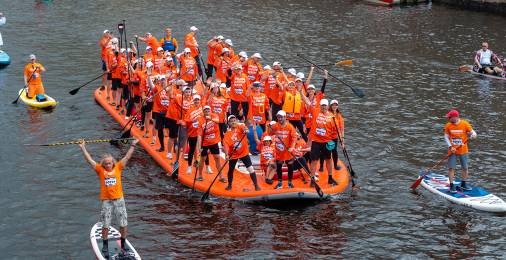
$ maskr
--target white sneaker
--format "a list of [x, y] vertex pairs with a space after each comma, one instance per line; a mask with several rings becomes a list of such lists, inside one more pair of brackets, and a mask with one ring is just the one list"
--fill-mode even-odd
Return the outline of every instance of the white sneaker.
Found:
[[191, 174], [192, 172], [192, 167], [188, 167], [186, 171], [186, 174]]
[[156, 143], [156, 139], [157, 138], [153, 137], [151, 143], [151, 145], [155, 145]]
[[210, 166], [211, 165], [207, 165], [206, 169], [207, 171], [207, 173], [212, 174], [213, 172]]
[[125, 116], [125, 120], [129, 120], [130, 117], [129, 116]]
[[171, 160], [173, 157], [172, 158], [172, 153], [168, 152], [166, 156], [167, 158], [167, 159]]

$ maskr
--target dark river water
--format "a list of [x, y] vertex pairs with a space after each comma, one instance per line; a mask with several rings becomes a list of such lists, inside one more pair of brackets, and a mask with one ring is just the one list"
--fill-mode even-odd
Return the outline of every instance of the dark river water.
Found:
[[[0, 72], [0, 259], [93, 259], [88, 232], [99, 216], [99, 183], [94, 173], [85, 162], [77, 146], [46, 148], [23, 146], [28, 143], [43, 143], [85, 138], [116, 137], [121, 127], [93, 100], [92, 92], [99, 82], [83, 89], [73, 97], [67, 92], [100, 74], [98, 39], [104, 29], [115, 30], [116, 24], [123, 19], [127, 19], [127, 35], [140, 34], [149, 31], [160, 37], [165, 26], [171, 26], [179, 42], [192, 24], [200, 28], [199, 41], [201, 45], [214, 35], [221, 34], [234, 40], [236, 51], [260, 52], [268, 64], [278, 60], [286, 64], [303, 65], [295, 54], [300, 53], [320, 64], [353, 58], [353, 67], [333, 67], [329, 71], [352, 85], [363, 89], [367, 96], [360, 100], [345, 86], [332, 80], [328, 90], [331, 96], [339, 99], [346, 121], [347, 144], [361, 189], [319, 204], [301, 207], [269, 207], [222, 200], [202, 204], [197, 195], [189, 196], [189, 189], [161, 175], [163, 170], [140, 148], [122, 177], [129, 215], [129, 238], [144, 259], [189, 258], [342, 258], [348, 259], [381, 258], [421, 259], [474, 258], [504, 258], [506, 250], [506, 222], [504, 216], [486, 213], [450, 204], [420, 187], [414, 194], [409, 188], [421, 167], [429, 167], [446, 154], [443, 133], [446, 112], [455, 106], [473, 124], [479, 138], [471, 143], [471, 181], [506, 199], [505, 150], [506, 83], [479, 78], [458, 72], [457, 66], [472, 63], [474, 52], [485, 38], [497, 53], [506, 55], [504, 17], [434, 5], [388, 8], [367, 5], [355, 0], [335, 1], [179, 1], [22, 1], [0, 0], [0, 11], [7, 15], [7, 24], [0, 28], [12, 64]], [[35, 53], [47, 69], [44, 79], [46, 91], [60, 101], [58, 108], [50, 113], [11, 104], [23, 84], [22, 69], [30, 53]], [[88, 146], [93, 156], [109, 151], [119, 158], [127, 151], [104, 144]]]

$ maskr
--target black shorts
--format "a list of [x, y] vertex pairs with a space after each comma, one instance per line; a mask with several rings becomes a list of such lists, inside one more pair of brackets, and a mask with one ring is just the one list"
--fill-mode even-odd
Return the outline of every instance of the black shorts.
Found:
[[208, 146], [204, 146], [202, 147], [202, 151], [201, 156], [206, 156], [208, 155], [208, 151], [210, 151], [211, 154], [216, 155], [220, 154], [220, 152], [219, 147], [217, 142], [216, 144]]
[[134, 95], [134, 103], [140, 103], [141, 101], [141, 97], [136, 95], [135, 97]]
[[321, 158], [325, 160], [330, 159], [331, 157], [331, 151], [329, 151], [326, 147], [326, 143], [322, 143], [313, 141], [311, 147], [311, 159], [312, 161], [316, 161]]
[[237, 159], [234, 160], [241, 160], [246, 168], [251, 167], [249, 166], [253, 166], [252, 165], [251, 159], [249, 155], [247, 155], [241, 158]]
[[117, 78], [112, 78], [112, 90], [117, 90], [120, 86], [121, 88], [121, 79]]
[[107, 71], [106, 63], [103, 59], [102, 62], [102, 71], [105, 71], [103, 72]]
[[155, 112], [153, 112], [153, 115], [156, 121], [155, 124], [155, 128], [159, 130], [159, 129], [164, 128], [168, 128], [167, 118], [165, 117], [165, 113]]
[[153, 108], [153, 102], [146, 102], [143, 108], [145, 113], [151, 112]]
[[179, 126], [176, 121], [176, 120], [170, 118], [166, 118], [167, 127], [169, 130], [169, 138], [175, 139], [174, 138], [178, 137]]
[[107, 80], [112, 80], [112, 73], [107, 73]]

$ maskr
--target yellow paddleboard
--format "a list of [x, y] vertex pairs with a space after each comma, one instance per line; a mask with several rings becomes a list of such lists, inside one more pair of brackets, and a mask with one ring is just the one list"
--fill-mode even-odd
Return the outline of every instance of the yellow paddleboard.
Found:
[[45, 94], [44, 94], [47, 100], [42, 102], [37, 101], [35, 97], [29, 98], [27, 96], [27, 90], [28, 89], [24, 88], [19, 91], [20, 98], [23, 102], [29, 106], [42, 109], [51, 109], [55, 108], [58, 103], [55, 99]]

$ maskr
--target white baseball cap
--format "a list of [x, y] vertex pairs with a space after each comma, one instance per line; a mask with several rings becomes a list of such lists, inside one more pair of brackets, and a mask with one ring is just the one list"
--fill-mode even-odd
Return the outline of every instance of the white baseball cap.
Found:
[[275, 61], [272, 66], [274, 67], [275, 66], [281, 66], [281, 63], [277, 61]]
[[229, 121], [233, 118], [237, 118], [236, 117], [235, 115], [230, 115], [229, 117], [228, 115], [227, 121]]
[[125, 48], [121, 48], [120, 51], [120, 53], [125, 53], [126, 51], [126, 49]]
[[263, 141], [272, 141], [272, 140], [271, 136], [267, 135], [263, 138]]
[[301, 78], [297, 76], [295, 80], [296, 81], [302, 81], [302, 78]]
[[266, 65], [266, 67], [265, 65], [263, 69], [266, 70], [271, 70], [271, 67], [268, 65]]
[[295, 69], [294, 68], [290, 68], [289, 70], [288, 68], [288, 73], [292, 74], [290, 75], [296, 76], [297, 74]]
[[106, 29], [106, 30], [103, 31], [103, 34], [109, 33], [110, 31]]
[[330, 105], [337, 104], [338, 105], [339, 104], [337, 100], [332, 100], [330, 103]]
[[242, 51], [241, 52], [240, 51], [238, 55], [245, 58], [248, 58], [248, 56], [246, 52]]
[[262, 59], [261, 55], [259, 53], [255, 53], [250, 57], [255, 58]]
[[223, 40], [224, 38], [224, 36], [220, 35], [216, 37], [218, 38], [217, 39]]
[[186, 53], [190, 53], [191, 52], [190, 48], [185, 48], [184, 51]]
[[176, 85], [181, 85], [179, 86], [184, 85], [187, 83], [184, 81], [184, 80], [180, 79], [176, 81]]
[[200, 95], [197, 94], [193, 96], [193, 99], [197, 99], [201, 100], [201, 99]]
[[150, 61], [149, 61], [146, 63], [146, 67], [149, 68], [149, 67], [153, 67], [154, 64]]
[[157, 50], [158, 51], [163, 51], [163, 48], [162, 47], [158, 47]]
[[35, 60], [36, 58], [37, 57], [33, 54], [30, 54], [29, 57], [30, 60]]
[[278, 122], [274, 121], [270, 121], [269, 125], [272, 126], [276, 124]]
[[223, 48], [222, 51], [222, 53], [229, 52], [229, 49], [227, 48]]
[[329, 103], [327, 99], [323, 99], [320, 101], [320, 105], [327, 105], [328, 107]]
[[315, 86], [313, 84], [309, 84], [307, 88], [308, 89], [315, 89]]
[[119, 41], [118, 38], [112, 38], [111, 41], [112, 44], [118, 44]]
[[227, 85], [224, 83], [222, 83], [218, 86], [221, 88], [227, 88]]
[[146, 50], [151, 50], [152, 49], [151, 46], [146, 46]]
[[226, 39], [224, 42], [229, 45], [232, 46], [233, 46], [232, 40], [230, 39]]
[[198, 28], [194, 26], [192, 26], [191, 25], [190, 30], [194, 32], [194, 31], [198, 31]]
[[299, 71], [296, 75], [297, 78], [304, 79], [304, 75], [305, 77], [304, 73], [300, 72]]
[[286, 117], [286, 112], [282, 110], [281, 110], [277, 112], [277, 116], [281, 116]]
[[203, 108], [203, 110], [207, 109], [211, 109], [212, 108], [208, 105], [205, 105]]

